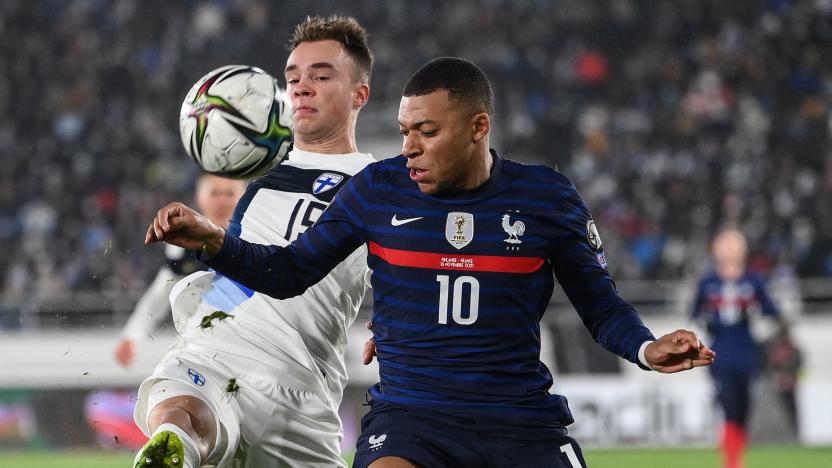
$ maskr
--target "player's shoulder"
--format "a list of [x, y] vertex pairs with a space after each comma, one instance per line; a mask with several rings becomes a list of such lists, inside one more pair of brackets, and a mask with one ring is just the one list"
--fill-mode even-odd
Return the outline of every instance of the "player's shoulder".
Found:
[[721, 284], [722, 281], [718, 274], [715, 270], [708, 270], [700, 277], [699, 282], [700, 286], [708, 285], [713, 284]]
[[761, 275], [755, 272], [750, 270], [746, 270], [743, 277], [746, 281], [756, 286], [764, 286], [766, 283], [766, 279]]
[[503, 159], [504, 163], [503, 172], [509, 176], [522, 176], [525, 178], [530, 178], [534, 180], [547, 181], [554, 183], [571, 183], [566, 175], [559, 171], [557, 167], [541, 164], [536, 164], [523, 162], [511, 159]]
[[397, 155], [379, 160], [367, 166], [367, 170], [379, 173], [391, 172], [396, 173], [407, 171], [406, 164], [407, 159], [402, 155]]
[[370, 181], [382, 183], [389, 182], [393, 183], [407, 176], [409, 171], [406, 166], [408, 160], [401, 155], [391, 157], [382, 159], [370, 164], [364, 169], [363, 173]]
[[529, 188], [545, 192], [550, 196], [571, 196], [576, 193], [576, 187], [569, 178], [555, 167], [541, 164], [532, 164], [504, 158], [503, 175], [504, 180], [513, 182], [520, 181], [529, 186]]
[[376, 161], [371, 154], [358, 152], [347, 154], [327, 154], [310, 152], [297, 149], [293, 149], [289, 154], [272, 172], [279, 172], [288, 168], [293, 168], [315, 172], [315, 171], [326, 170], [340, 172], [351, 176], [362, 170], [368, 165]]
[[256, 193], [262, 189], [280, 192], [309, 194], [329, 203], [337, 191], [348, 181], [359, 173], [368, 165], [376, 161], [370, 153], [356, 153], [335, 155], [309, 152], [295, 149], [266, 175], [252, 182], [247, 189], [247, 195], [242, 199], [247, 200], [253, 198]]

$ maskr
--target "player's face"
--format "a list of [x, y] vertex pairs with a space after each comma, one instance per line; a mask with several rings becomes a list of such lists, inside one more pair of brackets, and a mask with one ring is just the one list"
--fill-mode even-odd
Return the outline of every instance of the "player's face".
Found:
[[446, 90], [440, 90], [426, 95], [403, 97], [400, 104], [398, 119], [403, 140], [402, 154], [408, 158], [407, 166], [410, 170], [410, 178], [417, 183], [423, 193], [432, 194], [476, 188], [482, 182], [474, 169], [479, 162], [474, 142], [474, 136], [476, 132], [474, 115], [462, 106], [455, 106]]
[[196, 198], [197, 205], [199, 210], [214, 223], [223, 227], [227, 227], [232, 216], [237, 203], [245, 190], [245, 182], [238, 180], [233, 180], [211, 175], [202, 175], [198, 184]]
[[290, 54], [285, 71], [288, 92], [293, 106], [294, 128], [295, 138], [301, 142], [309, 142], [324, 141], [329, 138], [347, 130], [351, 115], [356, 105], [356, 91], [367, 84], [359, 84], [355, 78], [357, 76], [354, 62], [339, 42], [332, 40], [317, 41], [300, 43]]
[[732, 230], [728, 230], [719, 234], [715, 239], [713, 243], [713, 251], [714, 255], [720, 275], [725, 280], [735, 280], [741, 276], [745, 268], [746, 256], [747, 250], [745, 238], [740, 232]]

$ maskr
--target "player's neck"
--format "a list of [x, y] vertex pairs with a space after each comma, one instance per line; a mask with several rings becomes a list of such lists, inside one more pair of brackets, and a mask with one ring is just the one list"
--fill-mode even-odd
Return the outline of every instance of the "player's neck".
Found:
[[717, 269], [719, 275], [722, 280], [732, 282], [739, 280], [745, 272], [745, 263], [728, 263], [726, 264], [720, 264]]
[[480, 153], [470, 161], [469, 168], [465, 173], [461, 179], [434, 195], [443, 198], [452, 198], [478, 189], [486, 184], [492, 176], [492, 172], [494, 168], [494, 158], [490, 151], [486, 150], [486, 154], [484, 156]]
[[478, 155], [475, 159], [474, 167], [471, 168], [470, 176], [464, 185], [463, 190], [473, 190], [483, 185], [491, 176], [494, 160], [486, 144], [483, 149], [481, 148], [477, 150]]
[[358, 152], [354, 135], [341, 135], [337, 137], [317, 140], [303, 140], [299, 138], [295, 140], [294, 146], [299, 149], [310, 152], [324, 154], [348, 154]]
[[295, 132], [294, 146], [305, 151], [323, 154], [348, 154], [358, 152], [357, 147], [355, 134], [356, 124], [356, 116], [352, 115], [343, 125], [332, 129], [328, 132], [322, 134], [312, 135], [302, 135]]

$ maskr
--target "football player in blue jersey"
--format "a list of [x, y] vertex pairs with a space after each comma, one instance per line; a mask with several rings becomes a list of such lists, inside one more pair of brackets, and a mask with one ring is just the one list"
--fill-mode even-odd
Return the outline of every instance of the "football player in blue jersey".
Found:
[[750, 405], [751, 382], [759, 367], [758, 358], [760, 350], [751, 333], [750, 323], [757, 315], [762, 314], [773, 318], [782, 324], [781, 317], [777, 308], [767, 293], [765, 285], [761, 279], [746, 269], [747, 244], [744, 235], [736, 229], [725, 229], [713, 239], [712, 250], [716, 268], [704, 276], [699, 283], [692, 314], [694, 320], [701, 323], [713, 338], [713, 348], [722, 357], [709, 369], [715, 384], [718, 400], [724, 412], [724, 424], [721, 439], [721, 446], [725, 468], [738, 468], [742, 466], [743, 453], [747, 440], [746, 430]]
[[349, 181], [315, 225], [287, 248], [245, 243], [179, 202], [162, 207], [148, 230], [146, 244], [162, 240], [198, 250], [209, 265], [250, 287], [276, 297], [292, 296], [315, 284], [330, 268], [358, 247], [366, 244], [374, 294], [373, 330], [381, 381], [369, 389], [371, 408], [362, 421], [355, 467], [438, 467], [541, 466], [571, 468], [586, 466], [579, 445], [567, 435], [566, 426], [574, 422], [565, 397], [549, 392], [554, 379], [540, 359], [540, 320], [548, 305], [556, 277], [594, 338], [606, 348], [645, 369], [669, 373], [711, 364], [716, 356], [691, 331], [679, 330], [656, 339], [617, 291], [608, 271], [600, 237], [588, 210], [569, 179], [554, 169], [515, 162], [489, 148], [489, 135], [494, 115], [492, 86], [478, 66], [458, 58], [438, 58], [421, 67], [405, 85], [398, 116], [403, 142], [402, 155], [372, 164]]

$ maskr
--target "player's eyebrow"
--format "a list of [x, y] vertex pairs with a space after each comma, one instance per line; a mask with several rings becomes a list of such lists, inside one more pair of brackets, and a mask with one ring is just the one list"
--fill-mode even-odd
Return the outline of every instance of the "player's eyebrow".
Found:
[[[310, 65], [309, 68], [316, 69], [330, 69], [334, 70], [335, 66], [328, 62], [318, 62]], [[292, 64], [285, 67], [284, 73], [286, 73], [300, 69], [296, 64]]]
[[[417, 122], [413, 124], [410, 128], [419, 129], [422, 125], [429, 124], [434, 124], [438, 123], [434, 120], [429, 119], [425, 119]], [[402, 127], [408, 128], [408, 126], [399, 121], [399, 125]]]

